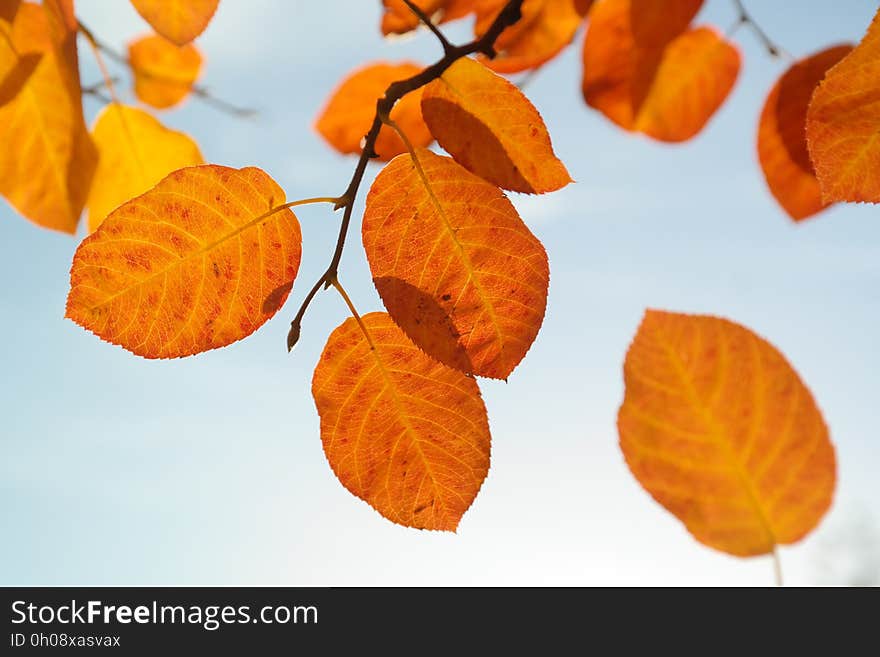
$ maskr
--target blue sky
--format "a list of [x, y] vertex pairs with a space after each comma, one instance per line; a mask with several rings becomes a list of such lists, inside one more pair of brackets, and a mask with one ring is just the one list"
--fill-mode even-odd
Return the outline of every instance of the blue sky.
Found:
[[[801, 225], [791, 224], [769, 195], [756, 162], [754, 136], [763, 98], [786, 64], [768, 57], [748, 29], [734, 35], [745, 61], [733, 95], [699, 138], [680, 146], [661, 145], [619, 130], [583, 104], [580, 94], [579, 41], [530, 81], [527, 91], [547, 122], [557, 151], [578, 183], [547, 197], [512, 196], [524, 219], [547, 246], [552, 268], [546, 321], [535, 345], [507, 384], [481, 381], [493, 434], [492, 470], [456, 535], [420, 532], [392, 525], [340, 486], [323, 457], [310, 385], [312, 371], [329, 332], [346, 317], [346, 308], [333, 292], [320, 294], [304, 322], [302, 340], [290, 356], [283, 343], [298, 302], [329, 259], [339, 218], [323, 206], [303, 207], [304, 261], [290, 301], [260, 332], [233, 346], [184, 360], [148, 362], [103, 342], [63, 318], [69, 267], [78, 239], [40, 230], [0, 203], [0, 299], [3, 378], [0, 383], [1, 584], [771, 584], [773, 568], [768, 558], [736, 559], [701, 546], [633, 481], [617, 446], [615, 416], [623, 395], [622, 361], [645, 307], [722, 315], [751, 327], [783, 351], [814, 393], [830, 427], [840, 463], [836, 504], [818, 530], [800, 544], [781, 550], [786, 579], [793, 584], [844, 583], [880, 546], [880, 438], [877, 405], [880, 260], [880, 209], [869, 205], [838, 206]], [[282, 185], [290, 199], [339, 194], [355, 163], [327, 149], [310, 126], [329, 93], [347, 72], [369, 60], [432, 62], [439, 50], [429, 35], [385, 42], [378, 33], [379, 2], [224, 1], [199, 44], [208, 60], [204, 81], [218, 96], [259, 109], [256, 120], [234, 119], [196, 101], [161, 116], [166, 125], [192, 133], [209, 161], [232, 166], [260, 165]], [[796, 57], [861, 37], [878, 4], [867, 0], [785, 2], [746, 2], [766, 30]], [[119, 48], [148, 27], [123, 0], [77, 0], [78, 15], [98, 36]], [[340, 274], [362, 313], [379, 308], [355, 224]], [[698, 19], [726, 29], [735, 22], [731, 1], [709, 0]], [[84, 84], [98, 82], [99, 72], [83, 43], [81, 58]], [[457, 38], [468, 38], [467, 24], [449, 30]], [[85, 101], [90, 122], [100, 105]]]

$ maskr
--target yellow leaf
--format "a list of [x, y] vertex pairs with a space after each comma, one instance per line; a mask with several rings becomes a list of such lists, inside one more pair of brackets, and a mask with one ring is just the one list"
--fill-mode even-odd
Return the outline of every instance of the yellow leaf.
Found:
[[135, 93], [139, 100], [158, 109], [170, 108], [183, 100], [190, 92], [201, 71], [202, 58], [197, 48], [191, 44], [179, 47], [160, 36], [150, 35], [136, 40], [129, 45], [129, 60], [133, 72]]
[[13, 99], [0, 108], [0, 141], [5, 147], [0, 159], [0, 191], [22, 215], [41, 226], [74, 234], [87, 196], [97, 157], [83, 119], [77, 55], [75, 47], [76, 32], [68, 31], [62, 40], [56, 25], [50, 30], [50, 20], [42, 6], [22, 2], [13, 22], [12, 41], [20, 56], [39, 55], [39, 63]]
[[138, 12], [153, 28], [156, 32], [178, 46], [185, 45], [197, 37], [204, 31], [211, 20], [219, 4], [219, 0], [130, 0]]
[[87, 204], [89, 232], [93, 232], [111, 211], [126, 201], [147, 191], [174, 170], [204, 163], [196, 143], [187, 135], [164, 127], [159, 121], [143, 110], [115, 104], [106, 106], [98, 117], [91, 133], [99, 153], [99, 162]]
[[13, 41], [12, 24], [20, 4], [19, 0], [11, 1], [0, 6], [0, 106], [4, 105], [16, 97], [38, 65], [41, 57], [39, 53], [20, 55]]

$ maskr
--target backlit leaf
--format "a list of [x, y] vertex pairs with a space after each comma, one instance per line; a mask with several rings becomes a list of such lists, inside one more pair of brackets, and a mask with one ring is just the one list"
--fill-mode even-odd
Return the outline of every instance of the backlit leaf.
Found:
[[[554, 57], [571, 42], [583, 18], [572, 0], [524, 0], [522, 7], [522, 17], [518, 22], [504, 30], [495, 43], [496, 59], [485, 60], [486, 65], [498, 72], [511, 73], [537, 68]], [[486, 32], [508, 0], [480, 0], [476, 7], [475, 35], [480, 36]]]
[[[371, 126], [376, 108], [376, 102], [393, 82], [406, 79], [419, 73], [423, 69], [414, 63], [406, 62], [399, 64], [375, 63], [359, 69], [346, 78], [334, 92], [316, 122], [315, 128], [333, 148], [344, 154], [357, 154], [361, 152], [363, 139]], [[391, 119], [395, 121], [415, 146], [427, 146], [434, 140], [422, 118], [420, 104], [422, 90], [418, 89], [404, 96], [395, 106], [391, 113]], [[389, 160], [407, 150], [405, 144], [391, 128], [383, 125], [374, 147], [381, 160]]]
[[31, 53], [23, 56], [19, 54], [13, 42], [12, 25], [16, 13], [20, 4], [19, 0], [10, 1], [0, 5], [0, 107], [14, 99], [21, 90], [27, 80], [34, 71], [42, 56], [38, 53]]
[[575, 10], [582, 16], [586, 16], [589, 12], [592, 7], [594, 0], [573, 0], [574, 2]]
[[529, 193], [543, 193], [559, 189], [571, 181], [565, 166], [554, 154], [549, 134], [539, 113], [518, 88], [473, 59], [463, 58], [451, 66], [442, 76], [425, 87], [421, 103], [423, 117], [435, 138], [464, 167], [483, 178], [505, 189]]
[[766, 100], [760, 119], [757, 144], [760, 163], [767, 183], [774, 196], [791, 218], [797, 221], [810, 217], [825, 208], [827, 204], [822, 201], [819, 187], [808, 152], [805, 133], [807, 109], [814, 90], [825, 75], [826, 71], [852, 50], [852, 46], [844, 45], [829, 48], [792, 65], [772, 88]]
[[129, 45], [129, 58], [134, 78], [135, 93], [139, 100], [158, 109], [164, 109], [174, 106], [184, 99], [190, 92], [201, 71], [202, 58], [197, 48], [192, 43], [179, 47], [160, 36], [150, 35], [136, 40]]
[[409, 153], [394, 159], [379, 173], [368, 195], [362, 228], [364, 245], [374, 281], [390, 315], [420, 348], [445, 364], [468, 373], [505, 379], [527, 353], [541, 326], [546, 305], [549, 276], [547, 256], [541, 243], [534, 237], [500, 189], [467, 171], [453, 160], [419, 148], [417, 155], [426, 178], [421, 177]]
[[[417, 28], [420, 24], [418, 17], [412, 12], [403, 0], [382, 0], [384, 11], [381, 24], [381, 30], [384, 35], [395, 34], [404, 34]], [[435, 24], [440, 24], [463, 17], [472, 10], [473, 0], [417, 0], [413, 2], [428, 16], [432, 18]]]
[[586, 102], [624, 129], [641, 132], [661, 141], [675, 142], [684, 141], [698, 134], [729, 94], [738, 76], [740, 61], [738, 50], [713, 29], [706, 27], [686, 29], [701, 4], [701, 0], [673, 0], [661, 3], [651, 0], [598, 0], [592, 8], [583, 51], [584, 75], [582, 89]]
[[21, 57], [37, 57], [35, 68], [10, 100], [0, 108], [0, 142], [4, 145], [0, 158], [0, 191], [20, 214], [41, 226], [70, 233], [75, 232], [95, 167], [96, 153], [83, 119], [75, 31], [65, 28], [52, 8], [22, 2], [12, 26], [12, 43]]
[[4, 22], [11, 25], [13, 21], [21, 3], [21, 0], [4, 0], [4, 2], [0, 3], [0, 23]]
[[211, 20], [219, 4], [219, 0], [130, 0], [138, 12], [153, 28], [156, 32], [175, 44], [181, 46], [185, 45], [200, 35], [205, 29]]
[[810, 155], [816, 172], [824, 201], [880, 202], [880, 73], [880, 11], [878, 11], [861, 43], [829, 71], [814, 93], [808, 109], [806, 132]]
[[388, 519], [402, 525], [424, 529], [455, 531], [461, 518], [476, 497], [490, 465], [490, 436], [486, 411], [476, 381], [433, 360], [417, 348], [385, 313], [372, 313], [361, 318], [376, 349], [372, 348], [354, 319], [349, 319], [331, 333], [314, 373], [312, 391], [320, 418], [321, 436], [327, 459], [342, 484]]
[[233, 169], [215, 165], [204, 165], [174, 171], [151, 190], [117, 208], [81, 243], [74, 257], [66, 316], [102, 338], [147, 358], [168, 358], [184, 356], [227, 345], [251, 334], [275, 314], [286, 299], [297, 273], [301, 256], [301, 235], [298, 221], [290, 209], [271, 211], [285, 202], [284, 192], [271, 178], [258, 168]]
[[816, 526], [831, 504], [836, 478], [835, 455], [826, 426], [809, 390], [779, 351], [745, 327], [716, 317], [648, 311], [628, 352], [624, 368], [626, 394], [618, 415], [619, 442], [631, 471], [646, 490], [681, 521], [700, 543], [739, 556], [767, 554], [777, 545], [799, 541]]
[[92, 136], [99, 153], [99, 160], [87, 205], [89, 230], [93, 232], [109, 213], [124, 202], [147, 191], [170, 173], [178, 169], [204, 163], [197, 144], [187, 135], [164, 127], [158, 120], [141, 110], [112, 103], [102, 110], [93, 127]]

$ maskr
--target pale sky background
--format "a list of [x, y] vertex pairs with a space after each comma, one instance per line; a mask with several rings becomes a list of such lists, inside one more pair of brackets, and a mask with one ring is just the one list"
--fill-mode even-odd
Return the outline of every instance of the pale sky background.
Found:
[[[179, 361], [146, 361], [105, 343], [63, 318], [70, 262], [79, 239], [38, 229], [0, 202], [0, 342], [2, 349], [0, 476], [0, 584], [568, 585], [667, 584], [771, 585], [770, 558], [737, 559], [701, 546], [632, 479], [617, 445], [615, 417], [623, 395], [622, 362], [645, 307], [722, 315], [749, 326], [781, 349], [811, 388], [831, 430], [840, 463], [835, 506], [815, 533], [781, 553], [788, 583], [847, 583], [860, 571], [880, 579], [880, 444], [878, 306], [880, 271], [880, 207], [838, 206], [799, 226], [790, 222], [769, 195], [756, 161], [754, 135], [764, 96], [786, 65], [767, 56], [747, 28], [735, 34], [745, 64], [730, 100], [696, 140], [672, 148], [621, 131], [583, 104], [579, 89], [581, 37], [529, 83], [527, 93], [543, 114], [559, 154], [578, 183], [550, 196], [513, 199], [525, 220], [546, 245], [552, 266], [548, 312], [539, 338], [508, 384], [481, 381], [493, 431], [492, 470], [456, 535], [415, 531], [388, 522], [339, 485], [323, 455], [310, 388], [312, 371], [329, 332], [347, 316], [334, 292], [320, 294], [306, 318], [301, 341], [291, 356], [285, 351], [286, 330], [302, 296], [326, 265], [340, 220], [323, 205], [301, 209], [305, 257], [291, 300], [259, 333], [230, 347]], [[166, 124], [194, 135], [210, 163], [262, 166], [292, 198], [339, 194], [348, 182], [355, 161], [332, 153], [310, 126], [335, 84], [350, 70], [370, 60], [434, 61], [439, 48], [427, 32], [407, 40], [383, 41], [378, 31], [379, 1], [224, 0], [199, 44], [208, 61], [203, 82], [223, 98], [261, 110], [255, 121], [231, 118], [196, 100], [161, 116]], [[837, 42], [860, 40], [878, 4], [871, 0], [746, 1], [773, 38], [798, 58]], [[148, 28], [126, 0], [77, 0], [79, 19], [117, 49]], [[340, 274], [362, 313], [382, 307], [370, 280], [355, 221]], [[730, 0], [708, 0], [698, 20], [729, 28], [735, 18]], [[83, 83], [96, 83], [100, 76], [85, 42], [81, 42]], [[371, 166], [355, 216], [359, 220], [364, 194], [378, 169]], [[450, 31], [462, 40], [470, 34], [467, 23]], [[85, 101], [90, 123], [100, 105]]]

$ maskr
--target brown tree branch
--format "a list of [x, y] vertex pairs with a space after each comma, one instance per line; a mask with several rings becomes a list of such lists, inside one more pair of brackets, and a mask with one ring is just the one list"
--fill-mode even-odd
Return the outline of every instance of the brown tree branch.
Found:
[[427, 16], [424, 11], [410, 0], [403, 0], [406, 5], [417, 18], [428, 27], [428, 28], [437, 38], [440, 42], [444, 50], [444, 53], [449, 53], [453, 47], [441, 30], [433, 22], [430, 17]]
[[[520, 20], [523, 0], [508, 0], [487, 31], [480, 37], [468, 43], [457, 46], [451, 44], [443, 37], [439, 37], [444, 48], [444, 57], [412, 77], [391, 84], [382, 98], [378, 99], [373, 122], [366, 136], [363, 149], [350, 182], [334, 209], [344, 210], [335, 248], [328, 266], [307, 294], [292, 322], [287, 341], [289, 352], [300, 338], [302, 320], [311, 302], [319, 290], [338, 284], [338, 268], [343, 252], [355, 201], [369, 160], [376, 157], [375, 143], [383, 124], [389, 120], [390, 113], [397, 101], [410, 92], [418, 89], [441, 76], [453, 63], [468, 55], [480, 53], [492, 59], [496, 55], [494, 43], [505, 29]], [[431, 21], [418, 8], [407, 2], [419, 18], [431, 25]], [[434, 26], [432, 33], [443, 34]]]

